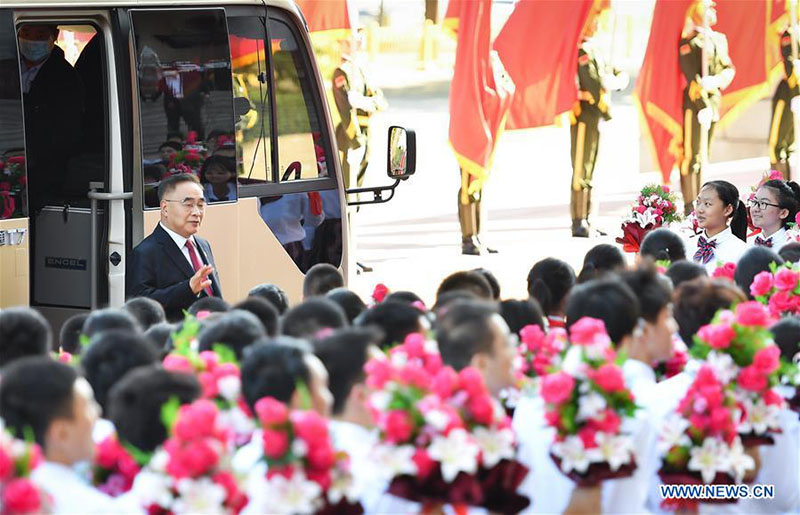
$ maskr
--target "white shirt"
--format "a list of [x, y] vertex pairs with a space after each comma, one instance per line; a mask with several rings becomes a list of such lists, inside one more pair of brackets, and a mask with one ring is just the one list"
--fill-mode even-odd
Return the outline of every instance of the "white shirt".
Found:
[[110, 420], [103, 418], [99, 418], [94, 425], [92, 433], [92, 438], [96, 445], [97, 444], [101, 443], [116, 432], [114, 424]]
[[204, 195], [207, 202], [216, 202], [220, 201], [224, 202], [231, 201], [235, 201], [237, 198], [237, 190], [235, 182], [227, 182], [227, 188], [226, 199], [222, 200], [214, 194], [213, 184], [208, 183], [203, 186], [204, 190]]
[[727, 228], [710, 239], [703, 231], [702, 236], [709, 242], [716, 242], [713, 255], [710, 261], [704, 264], [700, 261], [694, 260], [694, 256], [697, 250], [697, 243], [700, 236], [689, 241], [687, 245], [688, 257], [694, 261], [704, 266], [710, 276], [721, 261], [722, 264], [729, 262], [737, 263], [741, 256], [749, 248], [747, 244], [732, 233], [730, 227], [725, 227]]
[[185, 238], [167, 227], [166, 225], [160, 222], [160, 225], [167, 233], [179, 248], [189, 264], [192, 270], [195, 270], [186, 244], [187, 240], [191, 240], [198, 258], [202, 264], [203, 260], [199, 252], [197, 243], [193, 235], [188, 238]]
[[282, 245], [298, 241], [303, 241], [306, 236], [306, 227], [318, 227], [324, 219], [324, 211], [318, 215], [311, 214], [307, 193], [285, 194], [279, 199], [260, 206], [259, 211], [262, 218]]
[[756, 246], [756, 238], [760, 237], [765, 240], [767, 239], [771, 239], [773, 245], [770, 249], [777, 253], [783, 246], [790, 242], [788, 233], [785, 228], [782, 227], [772, 235], [768, 237], [762, 232], [756, 235], [749, 239], [748, 243], [751, 245]]
[[32, 471], [31, 480], [52, 497], [52, 512], [56, 514], [63, 513], [71, 514], [80, 513], [84, 514], [93, 513], [103, 514], [112, 513], [142, 513], [142, 509], [136, 505], [131, 496], [122, 496], [115, 499], [97, 490], [84, 480], [71, 468], [61, 464], [45, 461]]

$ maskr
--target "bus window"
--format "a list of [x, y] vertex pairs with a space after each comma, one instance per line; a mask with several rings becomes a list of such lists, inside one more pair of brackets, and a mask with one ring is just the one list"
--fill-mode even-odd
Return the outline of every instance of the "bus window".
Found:
[[327, 162], [328, 156], [325, 150], [326, 145], [322, 138], [322, 110], [312, 85], [314, 78], [301, 42], [295, 35], [288, 23], [282, 19], [270, 18], [269, 30], [273, 59], [277, 122], [279, 167], [281, 181], [329, 177]]
[[256, 184], [274, 181], [273, 168], [272, 139], [269, 83], [268, 79], [269, 67], [265, 47], [267, 40], [264, 18], [255, 16], [229, 16], [228, 21], [229, 38], [231, 49], [234, 96], [247, 99], [252, 110], [239, 118], [236, 127], [236, 142], [241, 158], [238, 171], [241, 184]]
[[199, 9], [195, 10], [132, 10], [139, 90], [143, 180], [145, 207], [158, 208], [157, 187], [163, 178], [176, 173], [191, 173], [201, 179], [208, 203], [236, 201], [238, 194], [236, 175], [237, 163], [229, 44], [224, 9]]
[[16, 40], [10, 11], [0, 11], [0, 74], [0, 219], [18, 218], [27, 217], [26, 178], [22, 98], [20, 86], [19, 61], [17, 55]]

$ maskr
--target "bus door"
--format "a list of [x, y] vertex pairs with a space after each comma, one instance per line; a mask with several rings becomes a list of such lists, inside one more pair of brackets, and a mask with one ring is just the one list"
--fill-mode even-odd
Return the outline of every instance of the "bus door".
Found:
[[[112, 53], [108, 51], [111, 39], [108, 13], [103, 11], [49, 13], [45, 20], [34, 12], [17, 11], [14, 30], [2, 34], [16, 35], [24, 127], [27, 180], [27, 211], [30, 218], [30, 305], [42, 311], [56, 328], [69, 315], [107, 304], [110, 300], [109, 286], [115, 274], [124, 277], [119, 271], [124, 252], [124, 223], [122, 202], [109, 202], [115, 191], [124, 198], [119, 154], [120, 140], [119, 127], [112, 127], [108, 120], [119, 119], [109, 108], [117, 109], [115, 92], [116, 76]], [[114, 295], [121, 300], [121, 290], [117, 287]]]

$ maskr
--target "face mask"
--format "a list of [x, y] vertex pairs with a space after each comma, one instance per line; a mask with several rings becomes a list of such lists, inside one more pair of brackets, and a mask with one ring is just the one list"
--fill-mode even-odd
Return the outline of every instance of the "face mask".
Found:
[[50, 40], [42, 41], [19, 39], [19, 48], [22, 55], [28, 60], [32, 62], [38, 62], [43, 60], [48, 57], [52, 50], [52, 44]]

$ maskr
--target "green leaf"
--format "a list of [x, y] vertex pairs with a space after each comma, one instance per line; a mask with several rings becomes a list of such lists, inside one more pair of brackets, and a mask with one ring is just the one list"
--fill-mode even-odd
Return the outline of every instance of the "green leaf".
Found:
[[169, 400], [161, 406], [160, 420], [170, 434], [176, 421], [181, 404], [180, 400], [175, 396], [171, 396]]
[[79, 336], [79, 343], [82, 349], [87, 349], [90, 343], [90, 338], [86, 335], [82, 333]]
[[305, 410], [309, 410], [313, 408], [312, 398], [310, 392], [310, 391], [305, 383], [299, 380], [296, 384], [296, 390], [299, 396], [300, 400], [300, 408]]
[[235, 352], [228, 346], [224, 344], [219, 343], [215, 343], [211, 346], [213, 351], [218, 357], [220, 363], [230, 363], [238, 365], [238, 363]]
[[142, 467], [146, 466], [150, 461], [154, 453], [149, 453], [138, 448], [126, 441], [120, 440], [121, 445], [131, 456], [141, 468]]
[[666, 269], [668, 269], [671, 265], [671, 261], [667, 259], [668, 260], [657, 260], [655, 263], [657, 267], [662, 267]]

